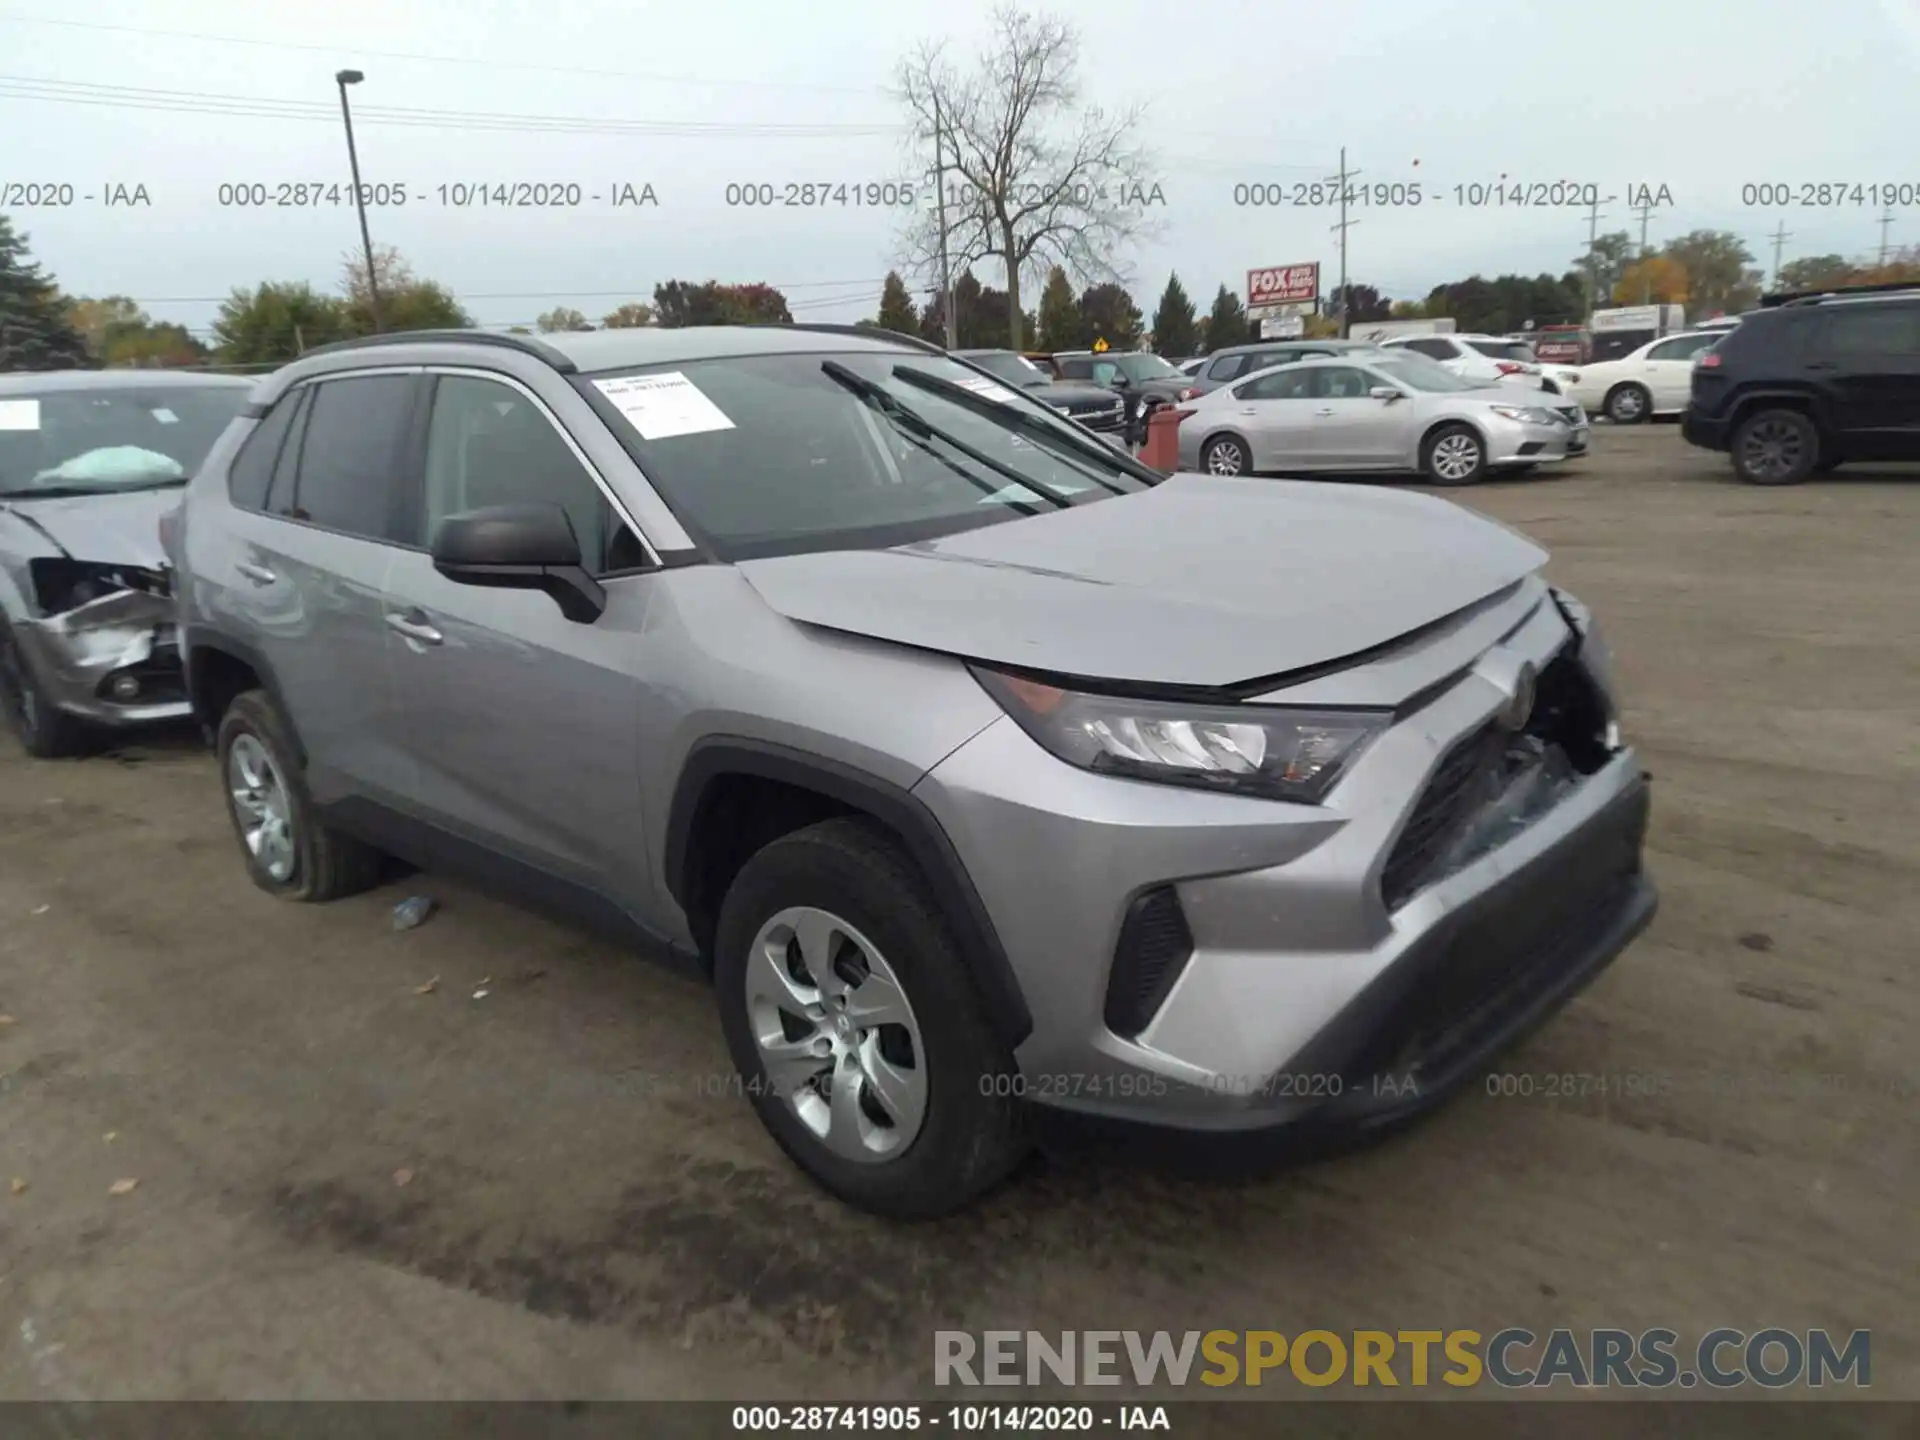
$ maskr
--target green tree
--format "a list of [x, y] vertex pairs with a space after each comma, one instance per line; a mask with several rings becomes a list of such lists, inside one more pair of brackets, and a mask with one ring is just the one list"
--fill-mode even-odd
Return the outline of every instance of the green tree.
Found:
[[116, 327], [106, 341], [100, 359], [108, 368], [175, 368], [202, 364], [210, 357], [207, 347], [193, 337], [185, 327], [176, 323], [149, 323]]
[[945, 327], [946, 303], [944, 296], [937, 290], [931, 293], [919, 312], [917, 330], [920, 338], [934, 344], [944, 346], [946, 342]]
[[351, 336], [344, 301], [315, 291], [307, 282], [296, 282], [264, 282], [252, 291], [237, 287], [221, 306], [213, 326], [216, 359], [228, 365], [260, 365], [284, 363], [317, 346]]
[[1110, 349], [1124, 351], [1137, 350], [1143, 335], [1143, 315], [1124, 287], [1111, 282], [1090, 286], [1082, 294], [1079, 301], [1083, 331], [1091, 337], [1090, 344], [1103, 339]]
[[708, 325], [792, 323], [792, 316], [785, 296], [765, 283], [726, 285], [716, 281], [697, 283], [674, 280], [655, 287], [654, 302], [657, 323], [664, 327]]
[[394, 246], [381, 246], [374, 250], [374, 273], [379, 283], [378, 325], [364, 257], [353, 251], [342, 257], [342, 285], [344, 312], [349, 335], [433, 329], [470, 328], [474, 323], [446, 286], [418, 277]]
[[61, 296], [54, 280], [29, 258], [26, 234], [15, 234], [7, 217], [0, 215], [0, 371], [40, 371], [84, 367], [89, 361], [84, 339], [70, 321], [67, 301]]
[[98, 298], [79, 297], [69, 301], [69, 321], [85, 343], [88, 353], [96, 363], [103, 363], [110, 338], [119, 330], [147, 326], [150, 317], [131, 299], [124, 296], [109, 296]]
[[[979, 348], [1005, 348], [1007, 339], [1006, 319], [1010, 302], [1007, 295], [994, 287], [983, 285], [979, 292], [970, 333], [978, 337]], [[1034, 315], [1030, 311], [1021, 317], [1023, 335], [1031, 337], [1038, 333]]]
[[629, 302], [618, 307], [603, 318], [602, 324], [605, 329], [644, 328], [654, 324], [655, 314], [653, 306], [640, 302]]
[[1082, 332], [1079, 305], [1066, 269], [1056, 265], [1050, 269], [1042, 291], [1039, 310], [1038, 343], [1040, 349], [1049, 353], [1077, 349], [1089, 342]]
[[591, 330], [591, 325], [584, 313], [569, 307], [556, 307], [537, 317], [535, 324], [540, 333], [556, 333]]
[[1854, 283], [1858, 272], [1854, 264], [1841, 255], [1828, 255], [1801, 257], [1781, 265], [1775, 288], [1785, 292], [1807, 291]]
[[1742, 313], [1758, 302], [1763, 283], [1763, 272], [1754, 266], [1754, 257], [1734, 232], [1698, 229], [1665, 243], [1660, 254], [1677, 263], [1687, 276], [1688, 303], [1703, 313]]
[[914, 335], [919, 332], [919, 318], [916, 313], [912, 297], [898, 271], [889, 271], [883, 284], [877, 319], [878, 327], [901, 334]]
[[1192, 355], [1198, 347], [1197, 318], [1193, 304], [1174, 272], [1171, 276], [1156, 310], [1153, 321], [1153, 342], [1155, 351], [1165, 357], [1182, 358]]
[[1209, 352], [1245, 343], [1251, 338], [1246, 312], [1237, 294], [1222, 283], [1218, 290], [1206, 322], [1206, 344]]
[[1615, 285], [1612, 298], [1617, 305], [1628, 306], [1656, 303], [1682, 303], [1690, 298], [1690, 277], [1681, 262], [1666, 255], [1653, 254], [1634, 261], [1622, 273]]
[[1573, 262], [1573, 269], [1588, 280], [1585, 295], [1587, 310], [1604, 307], [1625, 268], [1633, 258], [1634, 244], [1629, 232], [1622, 230], [1596, 236], [1591, 246]]

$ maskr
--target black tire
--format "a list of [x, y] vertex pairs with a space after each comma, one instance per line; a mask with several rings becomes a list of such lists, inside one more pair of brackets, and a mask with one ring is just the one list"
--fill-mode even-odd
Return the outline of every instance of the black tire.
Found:
[[1603, 411], [1614, 424], [1631, 425], [1647, 422], [1651, 415], [1651, 394], [1644, 386], [1630, 382], [1618, 385], [1608, 392], [1603, 403]]
[[[223, 791], [249, 875], [257, 886], [279, 898], [316, 903], [337, 899], [373, 888], [381, 880], [381, 853], [317, 819], [287, 726], [270, 698], [263, 690], [250, 690], [235, 697], [221, 719], [216, 736], [216, 750]], [[231, 793], [229, 766], [233, 746], [244, 736], [250, 736], [263, 747], [285, 793], [294, 857], [292, 871], [282, 879], [274, 877], [247, 845], [244, 827]]]
[[[1253, 474], [1251, 454], [1246, 444], [1233, 435], [1216, 435], [1204, 442], [1200, 450], [1199, 467], [1203, 472], [1228, 476], [1249, 476]], [[1223, 458], [1223, 462], [1232, 467], [1228, 469], [1214, 469], [1214, 457], [1217, 451]]]
[[[1485, 442], [1471, 426], [1460, 424], [1438, 426], [1423, 442], [1420, 455], [1421, 470], [1428, 482], [1437, 486], [1452, 486], [1473, 484], [1485, 477], [1488, 468]], [[1472, 464], [1464, 473], [1441, 473], [1439, 457], [1450, 448], [1467, 444], [1471, 446]]]
[[88, 750], [95, 735], [83, 721], [57, 708], [50, 700], [25, 652], [19, 647], [7, 622], [0, 618], [0, 715], [30, 757], [42, 759], [64, 758], [81, 755]]
[[1788, 409], [1763, 409], [1746, 416], [1737, 426], [1729, 449], [1735, 474], [1744, 483], [1777, 487], [1802, 483], [1815, 471], [1822, 451], [1818, 429], [1805, 413]]
[[[1012, 1057], [993, 1031], [961, 957], [957, 941], [914, 864], [885, 830], [864, 818], [839, 818], [791, 833], [762, 848], [739, 872], [723, 901], [715, 939], [714, 976], [723, 1030], [743, 1088], [763, 1123], [785, 1152], [824, 1189], [858, 1208], [896, 1219], [929, 1218], [959, 1210], [1008, 1175], [1029, 1148], [1013, 1084]], [[786, 1098], [774, 1092], [752, 1029], [746, 997], [748, 953], [764, 924], [792, 905], [824, 908], [867, 936], [886, 958], [908, 999], [926, 1052], [928, 1099], [920, 1130], [897, 1156], [864, 1163], [835, 1154], [803, 1124]]]

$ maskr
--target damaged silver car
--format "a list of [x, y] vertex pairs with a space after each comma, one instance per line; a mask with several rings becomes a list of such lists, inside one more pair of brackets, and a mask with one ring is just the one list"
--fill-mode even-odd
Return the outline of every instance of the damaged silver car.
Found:
[[190, 713], [182, 681], [169, 580], [159, 529], [162, 517], [178, 505], [181, 490], [230, 421], [239, 415], [255, 382], [238, 377], [172, 372], [70, 372], [0, 375], [0, 713], [31, 755], [48, 757], [78, 753], [96, 731], [184, 718]]

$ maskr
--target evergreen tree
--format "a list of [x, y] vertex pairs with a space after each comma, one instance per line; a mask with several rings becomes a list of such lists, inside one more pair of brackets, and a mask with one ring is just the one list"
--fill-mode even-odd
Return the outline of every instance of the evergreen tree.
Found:
[[1209, 352], [1249, 342], [1250, 334], [1246, 313], [1237, 295], [1223, 283], [1219, 288], [1207, 320], [1206, 341]]
[[85, 367], [90, 363], [85, 342], [71, 322], [67, 305], [60, 295], [56, 284], [29, 258], [26, 235], [16, 235], [7, 217], [0, 215], [0, 371], [42, 371]]
[[1192, 303], [1178, 280], [1177, 274], [1172, 274], [1160, 301], [1152, 325], [1155, 351], [1164, 357], [1183, 358], [1195, 353], [1198, 346], [1196, 314]]
[[902, 334], [915, 335], [919, 333], [920, 324], [910, 293], [898, 272], [890, 271], [884, 281], [877, 319], [879, 327]]
[[1138, 348], [1143, 333], [1143, 316], [1124, 287], [1113, 282], [1089, 286], [1078, 302], [1082, 332], [1090, 337], [1089, 344], [1103, 339], [1109, 348], [1118, 351], [1131, 351]]
[[1038, 343], [1040, 349], [1049, 353], [1079, 349], [1088, 342], [1082, 331], [1082, 321], [1078, 301], [1065, 270], [1055, 265], [1049, 273], [1042, 292], [1039, 314]]

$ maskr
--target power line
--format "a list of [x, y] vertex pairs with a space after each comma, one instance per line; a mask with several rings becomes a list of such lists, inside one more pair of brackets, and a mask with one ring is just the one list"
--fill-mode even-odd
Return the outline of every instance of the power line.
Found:
[[75, 29], [324, 54], [344, 58], [368, 57], [429, 63], [595, 76], [671, 84], [729, 88], [776, 89], [841, 94], [887, 95], [882, 87], [835, 86], [804, 82], [729, 79], [473, 58], [306, 43], [40, 17], [0, 13], [0, 22], [44, 25]]
[[[750, 122], [649, 121], [577, 116], [553, 116], [374, 105], [355, 107], [356, 122], [431, 128], [579, 134], [595, 133], [693, 137], [820, 138], [898, 135], [903, 127], [896, 124], [863, 125], [828, 123], [799, 125]], [[331, 103], [95, 84], [0, 74], [0, 96], [122, 108], [266, 118], [297, 119], [338, 123]]]

